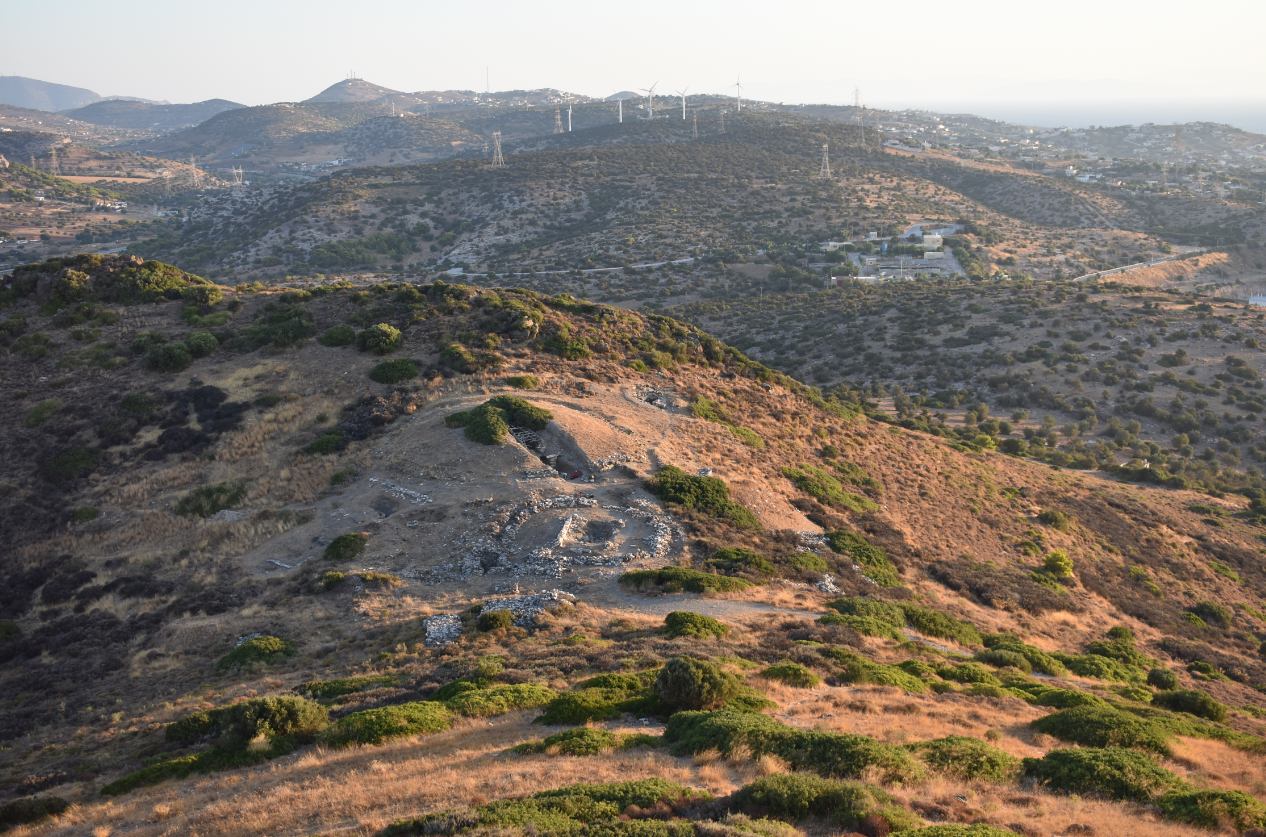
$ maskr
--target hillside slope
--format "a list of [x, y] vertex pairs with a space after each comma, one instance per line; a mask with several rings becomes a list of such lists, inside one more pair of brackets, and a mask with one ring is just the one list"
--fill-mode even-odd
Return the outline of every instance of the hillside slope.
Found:
[[[1142, 736], [1179, 786], [1261, 795], [1262, 712], [1266, 670], [1260, 651], [1266, 585], [1258, 515], [1240, 498], [1125, 484], [990, 452], [970, 452], [941, 438], [868, 418], [847, 390], [828, 400], [685, 324], [573, 299], [442, 284], [335, 284], [275, 293], [222, 289], [162, 264], [101, 256], [20, 269], [5, 300], [3, 377], [14, 397], [0, 404], [5, 541], [1, 684], [13, 698], [0, 708], [1, 761], [10, 797], [52, 793], [83, 805], [47, 822], [40, 833], [70, 833], [87, 825], [157, 834], [175, 822], [211, 834], [377, 831], [393, 819], [511, 794], [483, 757], [537, 735], [515, 711], [549, 704], [565, 726], [593, 717], [618, 733], [621, 710], [646, 719], [672, 713], [663, 688], [624, 706], [664, 660], [686, 653], [724, 665], [735, 707], [772, 712], [764, 722], [861, 734], [870, 755], [831, 767], [787, 749], [681, 743], [690, 713], [672, 715], [676, 755], [656, 752], [620, 778], [669, 777], [722, 794], [789, 767], [880, 783], [893, 795], [886, 823], [979, 822], [1012, 828], [1020, 815], [988, 806], [1000, 794], [1027, 794], [1035, 828], [1064, 828], [1077, 814], [1046, 791], [1012, 787], [1018, 756], [1040, 757], [1090, 733], [1028, 724], [1086, 702]], [[231, 745], [227, 715], [163, 726], [187, 713], [289, 694], [302, 683], [341, 722], [319, 734], [328, 747], [453, 730], [364, 752], [303, 751], [255, 786], [267, 804], [226, 810], [213, 800], [251, 765], [303, 746], [324, 725], [262, 727]], [[329, 803], [307, 772], [321, 764], [328, 780], [384, 757], [406, 773], [443, 762], [445, 741], [480, 755], [439, 782], [470, 794], [386, 800], [353, 783]], [[1005, 751], [996, 773], [969, 776], [973, 803], [957, 814], [952, 793], [898, 745], [961, 732]], [[697, 610], [722, 620], [715, 640], [664, 637], [659, 622], [669, 610]], [[595, 717], [552, 703], [584, 676], [650, 670], [650, 675], [574, 693]], [[1192, 834], [1176, 800], [1148, 834]], [[553, 775], [614, 776], [621, 756], [598, 749], [594, 769]], [[1143, 817], [1136, 803], [1091, 802], [1100, 817]], [[1174, 685], [1217, 700], [1167, 709]], [[154, 781], [228, 769], [227, 775], [146, 789]], [[1174, 670], [1169, 686], [1147, 687], [1150, 667]], [[735, 800], [685, 818], [720, 817]], [[751, 672], [784, 662], [796, 665], [758, 678]], [[838, 616], [814, 622], [834, 599]]]

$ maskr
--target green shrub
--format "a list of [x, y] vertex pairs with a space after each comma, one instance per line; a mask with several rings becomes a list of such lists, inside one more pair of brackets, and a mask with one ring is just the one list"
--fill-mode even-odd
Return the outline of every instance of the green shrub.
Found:
[[660, 587], [664, 593], [674, 593], [686, 591], [698, 593], [713, 592], [732, 592], [744, 590], [752, 586], [752, 582], [743, 579], [709, 573], [697, 570], [675, 566], [667, 566], [659, 569], [640, 570], [624, 573], [619, 580], [621, 584], [640, 589], [650, 586]]
[[1027, 674], [1032, 673], [1032, 665], [1024, 655], [1018, 652], [994, 648], [975, 652], [974, 658], [978, 661], [996, 667], [1013, 667], [1021, 670]]
[[218, 710], [217, 724], [219, 728], [218, 746], [231, 750], [243, 749], [260, 736], [292, 736], [299, 740], [310, 738], [328, 725], [327, 709], [305, 698], [292, 696], [257, 697]]
[[1037, 731], [1051, 735], [1061, 740], [1087, 747], [1120, 747], [1144, 749], [1169, 756], [1169, 742], [1173, 735], [1157, 724], [1111, 707], [1095, 706], [1081, 706], [1063, 710], [1033, 721], [1031, 725]]
[[513, 752], [521, 754], [534, 754], [552, 751], [562, 755], [580, 756], [595, 755], [619, 748], [623, 736], [601, 729], [581, 727], [564, 731], [541, 740], [525, 742], [512, 748]]
[[16, 826], [34, 823], [46, 818], [64, 813], [71, 805], [61, 797], [49, 796], [47, 797], [31, 797], [13, 800], [0, 806], [0, 831], [4, 831]]
[[811, 688], [820, 685], [822, 681], [820, 677], [805, 666], [788, 662], [772, 666], [761, 671], [758, 675], [764, 679], [777, 681], [789, 686], [801, 688]]
[[63, 406], [62, 402], [57, 399], [47, 399], [39, 402], [29, 411], [23, 422], [23, 426], [29, 429], [36, 428], [58, 411]]
[[12, 351], [32, 361], [36, 361], [45, 357], [49, 350], [49, 346], [52, 342], [52, 336], [46, 333], [38, 332], [37, 333], [25, 334], [17, 338], [12, 345]]
[[1178, 675], [1169, 669], [1161, 668], [1154, 668], [1149, 671], [1147, 678], [1148, 684], [1160, 690], [1175, 690], [1179, 685], [1179, 679]]
[[1183, 781], [1176, 775], [1160, 767], [1150, 756], [1136, 750], [1113, 747], [1105, 748], [1081, 747], [1073, 749], [1055, 749], [1039, 759], [1029, 758], [1024, 760], [1024, 770], [1040, 784], [1052, 790], [1087, 795], [1100, 795], [1115, 799], [1147, 802], [1157, 795], [1183, 786]]
[[945, 665], [937, 668], [937, 672], [943, 679], [964, 683], [980, 683], [997, 686], [1001, 685], [1001, 681], [987, 669], [975, 663], [965, 663], [957, 665]]
[[536, 684], [498, 684], [479, 689], [464, 691], [445, 701], [444, 704], [453, 711], [469, 717], [485, 717], [502, 714], [510, 711], [545, 706], [554, 700], [559, 694], [553, 690]]
[[891, 829], [912, 827], [920, 821], [912, 813], [898, 807], [892, 797], [880, 788], [863, 783], [821, 778], [810, 774], [777, 774], [763, 778], [742, 787], [734, 795], [734, 804], [739, 807], [756, 806], [768, 810], [771, 816], [793, 822], [812, 816], [827, 818], [835, 825], [845, 828], [857, 827], [869, 814], [883, 818]]
[[1212, 601], [1201, 601], [1191, 608], [1191, 612], [1206, 623], [1215, 625], [1219, 627], [1229, 627], [1233, 619], [1233, 611], [1229, 608]]
[[819, 623], [831, 625], [843, 625], [863, 635], [889, 639], [900, 642], [906, 639], [903, 633], [889, 624], [874, 618], [834, 613], [828, 613], [818, 619]]
[[980, 823], [970, 825], [944, 824], [892, 832], [890, 837], [1015, 837], [1016, 833], [1007, 829]]
[[499, 609], [488, 611], [481, 611], [477, 620], [477, 628], [481, 631], [487, 632], [502, 629], [508, 629], [513, 627], [514, 617], [513, 613], [506, 609]]
[[1073, 577], [1074, 565], [1066, 550], [1060, 549], [1054, 549], [1043, 558], [1043, 566], [1044, 570], [1057, 578], [1068, 578]]
[[269, 664], [277, 662], [296, 653], [296, 649], [293, 642], [268, 635], [248, 639], [216, 662], [216, 670], [224, 672], [232, 669], [248, 667], [257, 664]]
[[770, 753], [788, 762], [793, 770], [807, 770], [826, 777], [846, 778], [859, 776], [871, 767], [883, 782], [908, 782], [921, 780], [925, 774], [921, 765], [906, 751], [862, 735], [812, 731], [786, 725], [759, 713], [723, 710], [714, 712], [678, 712], [669, 718], [664, 737], [677, 754], [696, 753], [714, 749], [727, 756], [739, 745], [745, 746], [755, 758]]
[[845, 509], [859, 514], [878, 510], [880, 506], [867, 498], [845, 491], [840, 481], [823, 469], [802, 463], [799, 469], [791, 467], [783, 467], [780, 472], [795, 484], [799, 489], [827, 506]]
[[1174, 690], [1161, 692], [1153, 696], [1152, 704], [1177, 712], [1182, 712], [1220, 723], [1226, 720], [1228, 711], [1226, 706], [1219, 702], [1206, 692], [1197, 690]]
[[860, 659], [856, 659], [847, 663], [843, 671], [838, 675], [840, 679], [851, 683], [893, 686], [912, 693], [925, 693], [929, 687], [923, 680], [907, 673], [899, 667], [879, 664]]
[[396, 683], [399, 678], [393, 675], [371, 675], [336, 679], [325, 681], [311, 681], [303, 683], [295, 687], [295, 691], [306, 695], [315, 700], [330, 700], [344, 695], [357, 693], [376, 686], [390, 685]]
[[1050, 654], [1065, 665], [1068, 671], [1083, 677], [1087, 677], [1114, 682], [1133, 682], [1141, 680], [1145, 677], [1142, 669], [1126, 665], [1114, 659], [1094, 654], [1076, 655], [1057, 653]]
[[626, 364], [627, 367], [641, 373], [649, 373], [649, 368], [645, 362], [640, 359], [630, 359]]
[[1013, 635], [1000, 633], [986, 635], [977, 640], [988, 648], [1014, 652], [1023, 655], [1034, 671], [1057, 677], [1063, 677], [1067, 672], [1066, 666], [1059, 660], [1035, 647], [1025, 643]]
[[350, 326], [344, 325], [339, 325], [328, 330], [323, 334], [319, 340], [320, 344], [327, 347], [340, 347], [352, 344], [356, 339], [356, 333]]
[[10, 620], [0, 620], [0, 645], [16, 638], [22, 634], [21, 628], [17, 623]]
[[321, 742], [328, 746], [339, 748], [357, 745], [379, 745], [389, 740], [439, 732], [448, 729], [456, 719], [453, 712], [442, 704], [428, 701], [411, 703], [365, 710], [345, 716], [327, 728], [320, 737]]
[[1014, 779], [1021, 770], [1021, 760], [990, 744], [973, 737], [953, 735], [943, 738], [909, 745], [905, 747], [924, 763], [937, 772], [967, 781], [1009, 782]]
[[46, 478], [54, 482], [61, 482], [79, 476], [84, 472], [91, 469], [96, 465], [98, 454], [87, 448], [78, 447], [60, 452], [53, 457], [45, 474]]
[[445, 425], [452, 428], [463, 427], [467, 438], [488, 445], [500, 444], [508, 434], [511, 425], [522, 426], [540, 432], [552, 419], [551, 413], [514, 396], [497, 396], [472, 410], [451, 414], [445, 420]]
[[1037, 705], [1060, 709], [1068, 709], [1080, 706], [1110, 706], [1108, 702], [1090, 692], [1070, 689], [1051, 689], [1038, 696], [1035, 701]]
[[829, 531], [825, 533], [828, 543], [834, 551], [849, 555], [862, 569], [863, 575], [883, 587], [895, 587], [901, 585], [897, 571], [882, 548], [872, 545], [861, 533], [842, 531]]
[[368, 536], [362, 533], [346, 533], [333, 539], [325, 548], [323, 552], [323, 558], [327, 560], [338, 561], [350, 560], [363, 552], [368, 541]]
[[507, 377], [505, 381], [508, 386], [524, 390], [537, 390], [540, 386], [541, 382], [539, 378], [533, 375], [520, 375]]
[[822, 573], [827, 573], [830, 567], [826, 560], [815, 554], [811, 553], [797, 553], [788, 557], [787, 561], [793, 569]]
[[685, 709], [702, 709], [720, 706], [738, 693], [741, 684], [737, 677], [724, 672], [714, 663], [696, 659], [686, 655], [681, 655], [668, 661], [659, 674], [652, 688], [656, 696], [668, 705]]
[[579, 797], [601, 803], [613, 804], [618, 812], [632, 805], [647, 809], [662, 800], [675, 800], [694, 797], [705, 799], [711, 798], [707, 793], [694, 790], [672, 783], [660, 778], [651, 778], [642, 780], [608, 783], [582, 783], [551, 790], [541, 791], [532, 795], [534, 799], [562, 799]]
[[895, 628], [904, 628], [906, 624], [906, 616], [900, 605], [866, 598], [841, 598], [828, 602], [826, 606], [842, 614], [870, 618], [889, 625]]
[[154, 371], [171, 373], [183, 371], [191, 365], [194, 359], [187, 346], [184, 342], [174, 342], [151, 347], [145, 353], [145, 362], [148, 368]]
[[1209, 829], [1220, 829], [1228, 825], [1241, 832], [1256, 827], [1266, 827], [1266, 806], [1261, 801], [1242, 791], [1196, 790], [1178, 790], [1167, 794], [1158, 801], [1159, 807], [1168, 818]]
[[310, 454], [319, 455], [327, 455], [335, 453], [346, 445], [345, 434], [341, 428], [335, 427], [325, 433], [307, 445], [305, 451]]
[[588, 688], [577, 691], [563, 693], [552, 699], [546, 707], [545, 712], [534, 721], [548, 725], [571, 724], [583, 724], [592, 721], [602, 721], [614, 719], [622, 713], [621, 703], [628, 697], [625, 691], [603, 688]]
[[759, 553], [753, 550], [741, 547], [725, 547], [717, 550], [706, 563], [710, 566], [714, 566], [727, 573], [733, 573], [746, 571], [768, 579], [777, 575], [777, 570], [771, 562]]
[[385, 361], [375, 366], [369, 373], [370, 379], [378, 383], [387, 384], [393, 384], [418, 377], [419, 370], [418, 364], [415, 360], [401, 358]]
[[1071, 520], [1068, 515], [1061, 511], [1052, 509], [1041, 511], [1037, 518], [1040, 522], [1057, 530], [1063, 532], [1069, 531], [1071, 524]]
[[[185, 342], [186, 348], [190, 356], [195, 359], [203, 358], [213, 353], [219, 346], [219, 342], [214, 335], [207, 332], [198, 332], [189, 335]], [[180, 344], [169, 344], [173, 346]]]
[[921, 678], [928, 677], [936, 675], [936, 669], [930, 665], [920, 660], [910, 659], [896, 665], [896, 667], [913, 676]]
[[198, 488], [191, 491], [178, 501], [175, 508], [177, 514], [188, 516], [210, 517], [222, 510], [230, 508], [242, 502], [246, 495], [246, 487], [240, 482], [223, 482]]
[[715, 619], [698, 613], [682, 611], [673, 611], [666, 616], [664, 622], [664, 635], [670, 638], [683, 637], [707, 638], [712, 637], [720, 639], [726, 636], [730, 631], [729, 627]]
[[402, 334], [397, 328], [385, 323], [380, 323], [363, 330], [357, 334], [356, 339], [357, 348], [362, 351], [370, 351], [375, 354], [382, 355], [387, 354], [398, 348], [402, 341]]
[[760, 529], [759, 521], [751, 511], [730, 500], [728, 485], [720, 478], [693, 476], [674, 466], [665, 466], [652, 479], [649, 486], [652, 492], [667, 502], [678, 504], [728, 522], [738, 528]]
[[223, 300], [224, 295], [220, 288], [213, 285], [192, 285], [181, 290], [180, 297], [187, 304], [193, 306], [207, 306], [217, 304]]

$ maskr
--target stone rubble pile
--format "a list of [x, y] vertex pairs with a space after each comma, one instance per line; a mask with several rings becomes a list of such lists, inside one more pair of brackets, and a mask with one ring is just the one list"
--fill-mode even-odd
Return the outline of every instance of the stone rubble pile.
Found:
[[481, 614], [500, 610], [509, 610], [514, 616], [516, 626], [527, 627], [532, 623], [536, 616], [547, 609], [560, 603], [575, 603], [576, 596], [557, 589], [553, 589], [534, 594], [493, 598], [486, 601], [481, 610]]
[[425, 635], [425, 644], [429, 647], [437, 647], [455, 642], [460, 638], [462, 626], [459, 616], [455, 614], [442, 614], [429, 617], [423, 620]]
[[817, 589], [828, 594], [838, 594], [842, 591], [835, 583], [836, 577], [828, 573], [823, 575], [822, 579], [816, 584]]
[[[381, 488], [387, 493], [413, 505], [419, 505], [433, 501], [425, 494], [395, 484], [387, 481], [382, 481]], [[371, 484], [381, 482], [378, 478], [372, 477], [368, 480]]]

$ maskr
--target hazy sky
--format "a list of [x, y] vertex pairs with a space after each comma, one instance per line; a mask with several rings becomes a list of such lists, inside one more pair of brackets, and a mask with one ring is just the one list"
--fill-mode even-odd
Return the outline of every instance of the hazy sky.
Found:
[[1230, 107], [1253, 117], [1245, 102], [1260, 103], [1266, 121], [1266, 67], [1261, 60], [1266, 4], [1258, 0], [1151, 1], [1067, 0], [1054, 4], [970, 0], [909, 4], [858, 2], [695, 3], [654, 0], [624, 4], [566, 0], [454, 2], [222, 0], [214, 4], [147, 0], [65, 0], [52, 7], [37, 3], [5, 4], [0, 72], [89, 88], [103, 95], [129, 95], [180, 102], [225, 98], [248, 104], [306, 99], [354, 70], [359, 77], [396, 89], [483, 89], [488, 66], [493, 89], [556, 87], [594, 96], [659, 83], [659, 90], [730, 91], [740, 74], [747, 96], [776, 101], [846, 103], [857, 86], [869, 106], [969, 110], [1005, 118], [1005, 111], [1056, 114], [1093, 113], [1096, 102], [1110, 105], [1101, 122], [1129, 103], [1138, 113], [1115, 122], [1210, 118]]

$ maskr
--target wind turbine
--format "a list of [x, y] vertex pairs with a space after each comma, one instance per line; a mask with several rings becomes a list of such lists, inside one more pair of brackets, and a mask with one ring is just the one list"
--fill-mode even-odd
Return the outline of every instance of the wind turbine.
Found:
[[685, 95], [688, 90], [688, 86], [685, 90], [675, 91], [681, 97], [682, 103], [682, 120], [684, 121], [686, 118], [686, 100]]
[[618, 108], [618, 120], [622, 125], [622, 105], [623, 97], [619, 96], [620, 91], [615, 91], [613, 88], [613, 93], [617, 96]]
[[736, 111], [741, 113], [741, 92], [742, 88], [741, 83], [741, 74], [736, 81], [735, 88], [736, 86]]
[[655, 90], [658, 84], [658, 80], [650, 89], [644, 88], [642, 90], [647, 93], [648, 105], [648, 118], [653, 120], [654, 116], [654, 96]]

